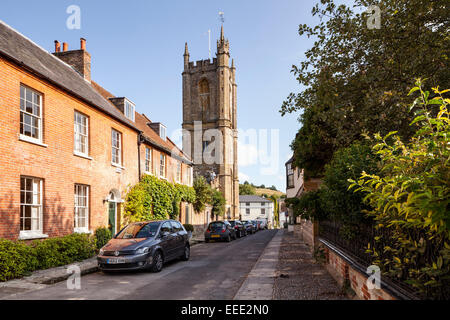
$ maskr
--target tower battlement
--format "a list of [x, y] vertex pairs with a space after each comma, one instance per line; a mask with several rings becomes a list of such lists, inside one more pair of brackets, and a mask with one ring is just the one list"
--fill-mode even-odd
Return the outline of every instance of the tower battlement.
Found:
[[[225, 39], [222, 26], [220, 37], [217, 43], [216, 58], [200, 60], [193, 62], [189, 60], [190, 56], [187, 44], [185, 44], [183, 82], [183, 151], [194, 160], [194, 174], [208, 177], [213, 172], [218, 179], [219, 188], [226, 200], [226, 210], [225, 219], [239, 219], [239, 190], [237, 149], [237, 114], [235, 73], [236, 69], [233, 62], [230, 63], [229, 42]], [[207, 159], [214, 151], [215, 157], [213, 163]], [[201, 132], [195, 131], [199, 123], [201, 123]], [[216, 134], [213, 138], [210, 129]], [[200, 145], [199, 151], [194, 145]]]

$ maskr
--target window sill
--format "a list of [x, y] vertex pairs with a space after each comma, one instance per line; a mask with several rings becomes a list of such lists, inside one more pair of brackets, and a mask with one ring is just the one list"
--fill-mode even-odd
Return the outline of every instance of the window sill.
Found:
[[83, 234], [92, 234], [92, 231], [87, 229], [88, 228], [74, 228], [74, 233]]
[[168, 179], [166, 177], [162, 176], [158, 177], [163, 180], [168, 181]]
[[78, 157], [85, 158], [83, 159], [93, 160], [93, 158], [87, 155], [74, 151], [74, 155]]
[[19, 136], [19, 140], [25, 142], [31, 143], [39, 146], [47, 148], [49, 146], [45, 144], [44, 144], [40, 141], [36, 139], [20, 134]]
[[118, 164], [111, 162], [111, 165], [117, 168], [119, 168], [123, 170], [125, 170], [125, 167], [124, 167], [119, 164]]
[[19, 240], [24, 240], [41, 239], [48, 238], [48, 236], [49, 235], [38, 232], [25, 232], [21, 231], [19, 236]]
[[146, 171], [144, 171], [144, 174], [147, 175], [152, 175], [153, 177], [154, 174], [150, 172]]

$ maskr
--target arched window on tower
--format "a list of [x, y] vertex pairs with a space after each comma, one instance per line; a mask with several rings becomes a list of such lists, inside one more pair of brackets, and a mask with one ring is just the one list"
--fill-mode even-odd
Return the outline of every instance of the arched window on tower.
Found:
[[207, 120], [207, 111], [210, 110], [210, 93], [209, 84], [207, 80], [206, 79], [202, 79], [199, 83], [199, 94], [200, 104], [202, 115], [202, 120]]

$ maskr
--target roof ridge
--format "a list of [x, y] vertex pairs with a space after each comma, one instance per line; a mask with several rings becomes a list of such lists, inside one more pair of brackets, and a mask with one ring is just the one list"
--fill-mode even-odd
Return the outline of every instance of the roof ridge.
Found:
[[23, 34], [0, 19], [0, 24], [4, 25], [7, 28], [16, 33], [25, 39], [30, 42], [42, 51], [50, 56], [60, 63], [66, 66], [76, 74], [84, 80], [88, 81], [81, 76], [78, 72], [73, 69], [73, 67], [68, 64], [48, 51], [38, 44]]

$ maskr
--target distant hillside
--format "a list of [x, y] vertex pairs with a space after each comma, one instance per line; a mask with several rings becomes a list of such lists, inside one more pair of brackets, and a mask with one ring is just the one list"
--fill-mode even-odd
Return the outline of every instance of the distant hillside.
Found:
[[286, 194], [280, 191], [276, 191], [271, 189], [263, 188], [255, 188], [255, 193], [260, 196], [264, 194], [270, 196], [274, 194], [280, 197], [281, 196]]

